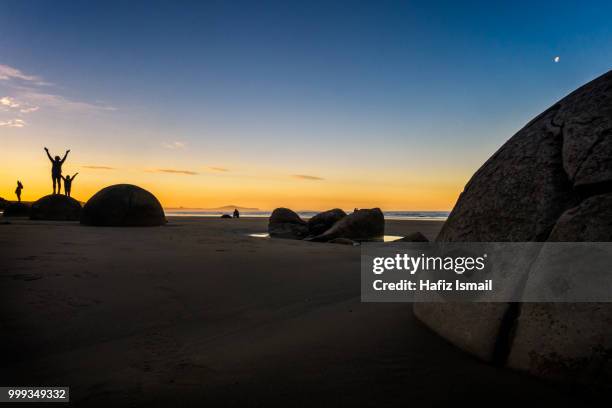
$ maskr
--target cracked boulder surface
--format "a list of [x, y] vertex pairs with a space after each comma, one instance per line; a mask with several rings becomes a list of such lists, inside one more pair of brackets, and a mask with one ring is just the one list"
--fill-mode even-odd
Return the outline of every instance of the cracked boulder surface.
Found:
[[82, 210], [80, 222], [85, 225], [100, 226], [158, 226], [166, 223], [165, 215], [162, 206], [154, 195], [146, 190], [134, 185], [126, 184], [119, 184], [107, 187], [101, 190], [88, 200]]
[[[436, 240], [440, 242], [479, 242], [612, 241], [612, 209], [612, 162], [612, 70], [573, 92], [534, 119], [512, 137], [474, 174], [462, 193]], [[610, 375], [612, 362], [612, 304], [584, 303], [580, 304], [506, 303], [455, 304], [451, 303], [415, 303], [414, 314], [432, 329], [452, 343], [484, 360], [526, 371], [539, 376], [571, 381], [612, 383]]]

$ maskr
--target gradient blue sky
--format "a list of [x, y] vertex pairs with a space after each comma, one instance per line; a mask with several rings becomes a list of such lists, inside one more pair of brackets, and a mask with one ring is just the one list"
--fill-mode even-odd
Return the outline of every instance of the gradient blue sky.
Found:
[[[81, 181], [84, 198], [109, 181], [129, 181], [142, 184], [158, 193], [165, 205], [212, 206], [233, 203], [270, 208], [281, 205], [315, 208], [379, 205], [391, 209], [449, 209], [470, 175], [508, 138], [534, 116], [572, 90], [612, 68], [612, 2], [459, 2], [323, 1], [127, 2], [0, 1], [0, 62], [38, 80], [11, 78], [0, 82], [0, 95], [40, 109], [19, 115], [24, 127], [0, 127], [0, 138], [14, 160], [0, 167], [0, 195], [11, 195], [15, 177], [28, 171], [14, 167], [36, 162], [30, 183], [35, 189], [47, 188], [48, 166], [40, 156], [43, 144], [54, 152], [71, 147], [73, 169], [88, 175]], [[17, 119], [13, 111], [0, 111], [0, 123]], [[164, 169], [192, 172], [197, 174], [159, 172]], [[86, 166], [108, 166], [116, 170], [90, 169]], [[313, 176], [322, 180], [295, 177], [299, 175]]]

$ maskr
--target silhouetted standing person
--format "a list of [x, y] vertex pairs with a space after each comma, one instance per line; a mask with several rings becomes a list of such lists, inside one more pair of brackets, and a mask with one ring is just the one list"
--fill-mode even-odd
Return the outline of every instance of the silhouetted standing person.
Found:
[[235, 209], [233, 213], [233, 218], [240, 218], [240, 214], [238, 210], [239, 209]]
[[21, 200], [21, 190], [23, 189], [23, 185], [18, 179], [17, 184], [17, 186], [15, 192], [16, 196], [17, 194], [18, 202], [22, 201]]
[[68, 175], [65, 177], [61, 176], [64, 181], [64, 187], [65, 195], [69, 197], [71, 196], [71, 187], [72, 183], [78, 174], [78, 172], [71, 177], [72, 176]]
[[52, 170], [53, 190], [53, 194], [56, 194], [56, 183], [57, 185], [57, 194], [61, 194], [62, 166], [66, 159], [70, 150], [67, 150], [63, 158], [61, 160], [59, 156], [56, 155], [54, 159], [49, 153], [49, 150], [45, 146], [44, 150], [46, 151], [48, 157], [52, 164]]

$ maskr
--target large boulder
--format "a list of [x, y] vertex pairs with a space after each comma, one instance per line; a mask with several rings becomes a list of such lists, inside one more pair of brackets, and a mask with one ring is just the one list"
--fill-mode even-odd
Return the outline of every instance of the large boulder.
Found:
[[325, 242], [333, 240], [337, 238], [347, 238], [356, 241], [365, 241], [382, 239], [384, 235], [384, 216], [382, 212], [378, 207], [371, 209], [359, 209], [336, 222], [333, 226], [323, 233], [312, 238], [311, 241], [321, 241]]
[[329, 229], [338, 221], [343, 218], [347, 215], [342, 209], [335, 208], [330, 210], [325, 211], [318, 214], [309, 219], [307, 223], [310, 235], [314, 236], [319, 235], [323, 233]]
[[[581, 382], [592, 382], [612, 384], [612, 308], [610, 304], [602, 303], [523, 303], [520, 309], [520, 315], [516, 322], [516, 331], [508, 359], [508, 365], [543, 377]], [[565, 212], [556, 223], [547, 241], [552, 242], [612, 242], [612, 193], [591, 196], [573, 208]], [[526, 290], [537, 290], [543, 286], [538, 279], [553, 279], [542, 275], [554, 273], [557, 279], [561, 278], [559, 270], [567, 273], [561, 252], [567, 250], [562, 247], [549, 250], [538, 257], [531, 272], [531, 276], [526, 285]], [[603, 271], [594, 271], [595, 276], [584, 278], [581, 274], [578, 278], [580, 284], [594, 285], [589, 279], [605, 278], [608, 268]]]
[[[612, 214], [604, 208], [607, 200], [602, 196], [612, 191], [612, 70], [575, 91], [532, 120], [501, 147], [473, 176], [469, 181], [437, 238], [440, 242], [463, 241], [467, 242], [612, 240]], [[414, 307], [415, 315], [431, 328], [456, 345], [484, 359], [549, 377], [595, 381], [593, 375], [604, 375], [601, 367], [609, 366], [612, 341], [609, 330], [612, 313], [612, 304], [553, 305], [537, 303], [525, 304], [487, 303], [483, 304], [417, 303]], [[571, 327], [587, 315], [589, 320]]]
[[85, 225], [102, 226], [158, 226], [166, 223], [165, 215], [161, 205], [155, 196], [146, 190], [134, 185], [126, 184], [119, 184], [107, 187], [101, 190], [88, 200], [82, 210], [80, 222]]
[[11, 202], [4, 208], [3, 215], [5, 217], [28, 217], [30, 213], [30, 205], [22, 202]]
[[308, 234], [308, 226], [306, 222], [300, 218], [298, 214], [287, 208], [277, 208], [272, 213], [269, 219], [268, 230], [270, 237], [289, 239], [304, 239]]
[[80, 215], [82, 208], [81, 204], [73, 198], [59, 194], [52, 194], [41, 198], [32, 204], [30, 212], [30, 219], [35, 220], [52, 220], [77, 221], [80, 219]]

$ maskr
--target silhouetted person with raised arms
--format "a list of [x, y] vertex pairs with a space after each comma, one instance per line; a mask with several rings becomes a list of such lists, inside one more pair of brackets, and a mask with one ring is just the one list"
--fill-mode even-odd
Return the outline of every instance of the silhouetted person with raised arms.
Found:
[[65, 195], [69, 197], [71, 196], [71, 187], [72, 183], [78, 174], [78, 172], [71, 177], [72, 176], [68, 175], [65, 177], [61, 176], [64, 181], [64, 187]]
[[64, 156], [61, 160], [59, 156], [56, 155], [54, 159], [49, 153], [49, 150], [45, 147], [44, 149], [48, 157], [52, 164], [52, 170], [53, 190], [53, 194], [56, 194], [56, 183], [57, 185], [57, 194], [61, 194], [62, 166], [66, 159], [70, 150], [66, 151]]
[[233, 213], [233, 218], [239, 218], [240, 216], [240, 214], [238, 210], [239, 209], [235, 209]]
[[17, 187], [15, 191], [16, 196], [17, 194], [18, 202], [22, 201], [21, 200], [21, 190], [23, 189], [23, 185], [18, 179], [17, 183]]

